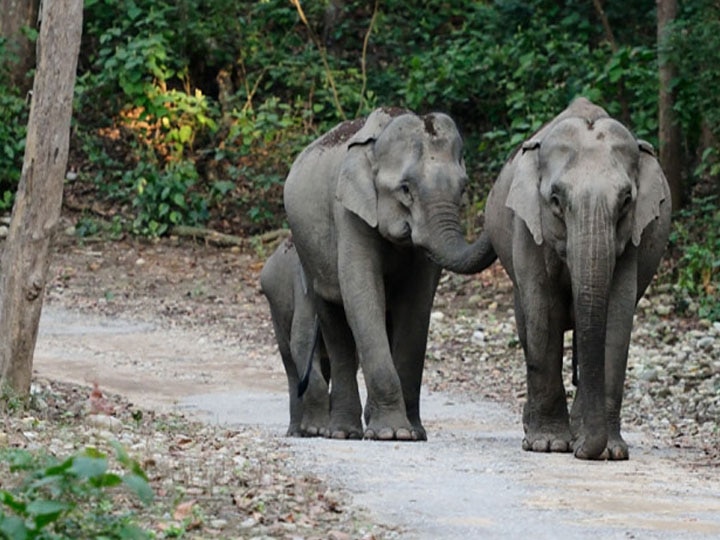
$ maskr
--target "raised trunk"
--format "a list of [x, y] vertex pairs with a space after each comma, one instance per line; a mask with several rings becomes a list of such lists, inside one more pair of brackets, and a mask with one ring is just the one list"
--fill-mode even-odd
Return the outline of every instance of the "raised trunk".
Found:
[[582, 224], [576, 227], [574, 233], [569, 232], [568, 245], [568, 263], [571, 274], [574, 304], [576, 350], [578, 365], [578, 393], [581, 405], [581, 420], [575, 450], [577, 456], [591, 459], [599, 457], [606, 448], [608, 435], [605, 407], [605, 348], [609, 291], [615, 262], [614, 243], [614, 225], [607, 210], [602, 207], [585, 208], [584, 216], [576, 221]]
[[475, 242], [469, 244], [465, 239], [458, 218], [457, 208], [453, 208], [444, 213], [436, 212], [431, 220], [429, 229], [430, 233], [425, 241], [418, 241], [414, 238], [415, 243], [426, 249], [431, 259], [442, 267], [450, 271], [461, 274], [471, 274], [481, 272], [496, 260], [497, 256], [488, 236], [484, 230]]

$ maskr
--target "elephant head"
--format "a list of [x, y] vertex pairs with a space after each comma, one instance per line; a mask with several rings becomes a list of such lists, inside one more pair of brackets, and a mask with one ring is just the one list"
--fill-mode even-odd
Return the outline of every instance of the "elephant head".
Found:
[[434, 113], [421, 117], [406, 111], [379, 109], [369, 116], [364, 125], [347, 143], [347, 155], [342, 165], [335, 196], [345, 208], [360, 217], [370, 226], [377, 229], [384, 238], [398, 245], [413, 245], [425, 250], [430, 258], [442, 267], [458, 273], [475, 273], [490, 265], [496, 257], [488, 238], [484, 235], [471, 245], [466, 242], [459, 219], [461, 204], [468, 180], [462, 153], [463, 141], [452, 119], [445, 114]]
[[582, 396], [582, 421], [585, 432], [594, 434], [583, 442], [584, 450], [591, 458], [604, 450], [607, 440], [604, 387], [607, 314], [610, 289], [616, 262], [631, 245], [637, 247], [646, 227], [660, 215], [660, 205], [668, 196], [664, 176], [649, 144], [638, 140], [621, 124], [607, 115], [604, 110], [581, 98], [523, 146], [515, 157], [516, 169], [505, 204], [524, 222], [537, 245], [546, 245], [567, 267], [571, 283], [576, 350], [579, 371], [578, 396]]

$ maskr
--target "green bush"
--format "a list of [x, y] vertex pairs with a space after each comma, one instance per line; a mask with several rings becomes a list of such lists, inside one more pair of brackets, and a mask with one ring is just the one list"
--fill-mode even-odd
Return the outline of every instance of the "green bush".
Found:
[[694, 201], [691, 207], [680, 212], [670, 239], [671, 246], [679, 251], [681, 255], [677, 266], [675, 280], [681, 299], [687, 296], [698, 303], [697, 315], [720, 322], [720, 200], [716, 195]]
[[173, 225], [196, 225], [204, 222], [208, 218], [207, 201], [192, 190], [199, 178], [193, 163], [186, 161], [181, 162], [172, 162], [162, 170], [141, 162], [136, 169], [130, 172], [129, 176], [134, 180], [136, 193], [132, 203], [137, 212], [133, 223], [133, 232], [147, 236], [155, 237], [165, 235]]
[[4, 42], [0, 37], [0, 212], [10, 210], [14, 201], [14, 197], [21, 174], [25, 147], [25, 140], [27, 128], [28, 110], [24, 100], [19, 94], [17, 89], [6, 86], [3, 81], [7, 80], [7, 74], [5, 68], [6, 60]]
[[0, 450], [0, 457], [19, 478], [17, 486], [0, 488], [0, 537], [10, 540], [94, 538], [125, 540], [151, 538], [150, 534], [138, 526], [133, 511], [125, 508], [117, 497], [119, 487], [123, 486], [145, 504], [149, 504], [154, 498], [145, 474], [138, 463], [130, 458], [120, 445], [113, 444], [116, 452], [112, 465], [112, 469], [123, 469], [124, 473], [112, 472], [110, 468], [111, 463], [106, 455], [94, 448], [89, 448], [62, 461], [53, 457], [17, 449]]

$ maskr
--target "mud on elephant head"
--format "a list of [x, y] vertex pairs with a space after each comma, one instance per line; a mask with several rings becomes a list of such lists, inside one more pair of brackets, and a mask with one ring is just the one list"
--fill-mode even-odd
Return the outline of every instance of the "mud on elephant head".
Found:
[[[620, 409], [634, 309], [656, 270], [668, 237], [671, 211], [668, 184], [649, 144], [636, 139], [626, 127], [588, 100], [579, 98], [526, 142], [507, 163], [488, 198], [485, 224], [499, 257], [515, 285], [516, 320], [527, 363], [528, 393], [524, 411], [525, 449], [540, 451], [573, 451], [578, 458], [628, 459], [628, 448], [620, 433]], [[573, 357], [578, 387], [569, 420], [562, 378], [563, 331], [573, 328]]]
[[459, 214], [468, 181], [463, 155], [463, 141], [453, 120], [443, 113], [431, 113], [424, 116], [418, 116], [402, 109], [378, 109], [370, 115], [360, 130], [347, 141], [348, 152], [338, 179], [336, 197], [345, 208], [362, 218], [371, 227], [376, 228], [384, 238], [396, 244], [411, 245], [425, 249], [429, 257], [441, 267], [460, 273], [473, 273], [488, 265], [482, 258], [487, 252], [465, 242]]

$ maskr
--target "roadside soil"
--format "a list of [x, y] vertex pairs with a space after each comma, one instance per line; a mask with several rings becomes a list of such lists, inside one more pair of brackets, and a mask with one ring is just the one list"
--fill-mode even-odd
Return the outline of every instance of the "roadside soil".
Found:
[[[159, 241], [127, 238], [115, 242], [61, 235], [55, 245], [35, 363], [35, 409], [23, 417], [4, 415], [7, 444], [61, 453], [116, 437], [140, 456], [168, 509], [166, 519], [148, 524], [159, 534], [184, 526], [186, 537], [393, 538], [463, 537], [491, 526], [493, 508], [502, 502], [518, 506], [498, 492], [496, 504], [487, 500], [487, 511], [464, 515], [457, 491], [462, 485], [450, 485], [442, 511], [447, 520], [431, 519], [432, 509], [402, 510], [384, 498], [403, 498], [405, 492], [375, 486], [394, 475], [406, 486], [419, 482], [417, 471], [444, 452], [462, 461], [472, 449], [504, 441], [480, 468], [482, 475], [505, 469], [513, 473], [504, 482], [523, 474], [540, 484], [552, 484], [552, 469], [563, 466], [570, 474], [561, 492], [533, 494], [529, 504], [542, 509], [575, 507], [574, 497], [594, 488], [582, 479], [582, 466], [568, 456], [547, 456], [543, 466], [534, 454], [519, 451], [522, 432], [520, 413], [524, 397], [524, 365], [513, 327], [511, 285], [497, 264], [478, 276], [443, 276], [432, 318], [424, 391], [432, 418], [427, 425], [431, 442], [413, 446], [400, 460], [410, 469], [377, 468], [377, 478], [356, 479], [343, 463], [362, 457], [383, 461], [383, 445], [364, 442], [335, 446], [331, 441], [285, 439], [286, 415], [285, 381], [265, 300], [259, 290], [258, 276], [269, 247], [252, 252], [217, 247], [186, 239], [170, 238]], [[631, 461], [605, 479], [609, 485], [627, 475], [654, 481], [653, 476], [680, 464], [668, 477], [673, 481], [686, 477], [701, 499], [677, 510], [701, 527], [673, 530], [668, 523], [628, 526], [628, 531], [659, 530], [684, 537], [720, 531], [718, 522], [692, 512], [720, 512], [704, 496], [720, 493], [715, 479], [720, 458], [718, 427], [720, 402], [720, 324], [673, 316], [671, 295], [660, 285], [639, 305], [622, 417], [631, 432]], [[651, 487], [637, 488], [606, 509], [612, 516], [594, 524], [623, 527], [619, 507], [640, 502]], [[108, 337], [94, 349], [71, 331], [93, 326], [92, 331]], [[451, 458], [450, 469], [429, 480], [441, 484], [445, 473], [459, 483], [469, 473]], [[483, 418], [473, 417], [479, 402], [496, 404], [497, 414], [482, 412]], [[270, 409], [283, 412], [263, 422], [252, 422]], [[507, 533], [533, 533], [508, 523]], [[569, 358], [565, 361], [566, 385], [571, 393]], [[96, 383], [104, 401], [94, 400], [91, 390]], [[463, 403], [462, 415], [451, 407]], [[58, 421], [68, 432], [59, 436]]]

